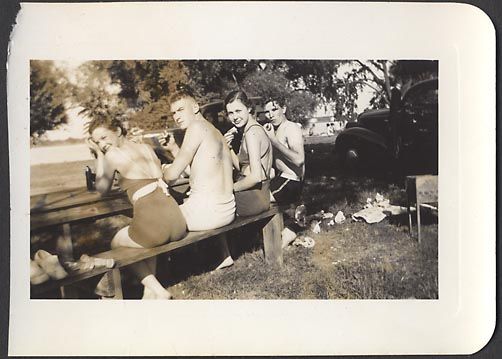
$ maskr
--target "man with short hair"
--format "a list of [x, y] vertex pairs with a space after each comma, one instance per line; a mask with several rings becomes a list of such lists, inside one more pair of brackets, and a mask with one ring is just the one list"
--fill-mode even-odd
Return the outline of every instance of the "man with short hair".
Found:
[[175, 181], [189, 166], [190, 195], [180, 207], [187, 223], [188, 231], [208, 230], [224, 226], [232, 222], [235, 216], [235, 200], [233, 192], [232, 163], [230, 152], [223, 135], [210, 123], [202, 116], [199, 106], [192, 93], [188, 89], [176, 91], [170, 99], [170, 109], [175, 122], [185, 133], [181, 149], [175, 142], [171, 135], [168, 140], [164, 140], [164, 147], [173, 154], [174, 160], [172, 164], [164, 167], [163, 172], [165, 181]]
[[[271, 199], [279, 204], [291, 204], [297, 202], [300, 198], [303, 186], [303, 181], [305, 173], [305, 159], [303, 135], [300, 126], [286, 118], [286, 107], [284, 99], [277, 97], [266, 100], [264, 108], [265, 114], [270, 122], [264, 126], [273, 146], [273, 150], [275, 177], [270, 182]], [[291, 218], [285, 215], [284, 220], [285, 227], [281, 234], [283, 248], [290, 244], [297, 236], [295, 232], [299, 230], [298, 221], [303, 222], [300, 218]], [[295, 212], [295, 216], [305, 211], [297, 211], [303, 206], [299, 206]]]
[[303, 180], [305, 172], [305, 163], [304, 143], [301, 128], [295, 123], [286, 119], [286, 108], [285, 101], [280, 98], [274, 98], [266, 101], [264, 108], [265, 115], [271, 122], [264, 126], [273, 146], [274, 168], [276, 172], [270, 186], [271, 192], [276, 202], [280, 204], [289, 204], [298, 201], [300, 197], [303, 185]]

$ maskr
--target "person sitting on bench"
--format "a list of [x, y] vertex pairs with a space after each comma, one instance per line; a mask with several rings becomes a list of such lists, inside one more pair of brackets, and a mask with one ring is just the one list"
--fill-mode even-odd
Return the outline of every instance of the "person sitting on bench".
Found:
[[270, 208], [270, 171], [272, 167], [272, 145], [264, 129], [257, 121], [253, 114], [253, 107], [244, 91], [237, 90], [229, 93], [225, 100], [225, 106], [230, 122], [235, 126], [225, 133], [225, 139], [230, 147], [236, 130], [242, 134], [242, 141], [237, 155], [233, 150], [231, 152], [234, 166], [239, 172], [238, 180], [234, 184], [234, 189], [236, 201], [236, 213], [240, 216], [251, 216], [264, 212]]
[[[151, 248], [172, 241], [177, 241], [186, 235], [187, 226], [182, 213], [176, 202], [168, 193], [167, 186], [162, 179], [161, 164], [150, 145], [134, 143], [126, 139], [126, 132], [119, 121], [103, 116], [95, 116], [89, 126], [90, 137], [87, 142], [96, 159], [96, 188], [101, 194], [110, 190], [116, 171], [120, 174], [119, 185], [122, 189], [127, 191], [127, 195], [133, 206], [133, 218], [131, 223], [117, 232], [111, 243], [111, 247]], [[144, 261], [133, 264], [130, 267], [144, 286], [143, 299], [170, 299], [171, 295], [159, 282], [155, 276], [156, 262], [155, 257]]]
[[[172, 136], [166, 139], [159, 141], [174, 157], [172, 164], [163, 166], [163, 177], [168, 182], [176, 180], [189, 166], [189, 173], [190, 195], [180, 207], [186, 221], [189, 231], [198, 231], [214, 229], [230, 224], [235, 219], [235, 199], [233, 191], [232, 162], [230, 151], [222, 134], [209, 122], [201, 114], [199, 105], [191, 91], [186, 87], [180, 87], [170, 98], [170, 109], [174, 120], [185, 133], [181, 148], [177, 145]], [[226, 249], [219, 269], [234, 263], [225, 245], [221, 247]]]
[[[287, 119], [285, 99], [280, 96], [266, 98], [264, 108], [266, 116], [270, 122], [264, 126], [273, 146], [274, 168], [276, 175], [271, 181], [270, 187], [272, 196], [272, 200], [281, 205], [289, 205], [298, 202], [301, 196], [305, 171], [305, 162], [304, 143], [301, 128], [295, 123]], [[301, 228], [295, 223], [295, 219], [285, 215], [285, 227], [282, 233], [283, 243], [283, 247], [287, 246], [296, 236], [296, 232]]]
[[274, 149], [273, 153], [274, 159], [274, 168], [277, 175], [271, 180], [271, 192], [276, 202], [280, 204], [288, 204], [296, 202], [300, 197], [303, 185], [303, 180], [305, 172], [305, 161], [304, 144], [301, 129], [296, 123], [289, 121], [286, 117], [286, 107], [284, 99], [278, 96], [277, 98], [270, 98], [266, 100], [264, 108], [266, 117], [271, 121], [264, 127]]

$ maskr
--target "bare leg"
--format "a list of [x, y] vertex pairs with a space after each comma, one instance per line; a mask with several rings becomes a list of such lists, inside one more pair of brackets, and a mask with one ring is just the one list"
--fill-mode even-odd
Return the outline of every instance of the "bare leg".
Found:
[[[130, 265], [131, 269], [145, 287], [143, 298], [146, 299], [170, 299], [171, 295], [158, 281], [154, 274], [156, 262], [155, 258], [151, 258], [154, 260], [146, 260]], [[128, 234], [128, 226], [118, 231], [111, 243], [111, 248], [123, 247], [144, 248], [131, 239]]]
[[216, 269], [217, 270], [233, 265], [234, 263], [229, 250], [225, 232], [224, 234], [219, 235], [217, 239], [217, 243], [218, 247], [220, 250], [221, 258], [223, 259]]
[[[156, 271], [157, 257], [154, 257], [147, 259], [144, 261], [150, 270], [150, 271], [154, 276], [156, 273]], [[144, 286], [144, 290], [142, 299], [156, 299], [155, 293], [146, 286]]]

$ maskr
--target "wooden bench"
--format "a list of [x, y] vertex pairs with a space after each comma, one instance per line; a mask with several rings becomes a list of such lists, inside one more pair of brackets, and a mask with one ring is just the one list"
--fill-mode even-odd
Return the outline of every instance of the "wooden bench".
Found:
[[[101, 253], [91, 255], [100, 258], [113, 258], [116, 266], [112, 269], [101, 267], [86, 271], [68, 271], [69, 275], [61, 280], [50, 280], [44, 283], [31, 286], [31, 295], [35, 296], [48, 291], [60, 288], [62, 298], [73, 298], [77, 296], [76, 291], [72, 290], [72, 285], [87, 279], [111, 272], [114, 280], [116, 299], [122, 298], [120, 278], [120, 269], [136, 262], [178, 249], [206, 239], [217, 237], [235, 229], [252, 224], [256, 224], [260, 230], [263, 241], [264, 258], [267, 264], [282, 265], [282, 247], [281, 232], [283, 228], [283, 222], [282, 213], [279, 207], [273, 205], [268, 211], [252, 217], [238, 217], [229, 225], [213, 230], [194, 232], [190, 232], [183, 239], [160, 246], [146, 249], [118, 248]], [[61, 259], [68, 260], [73, 260], [71, 234], [71, 224], [81, 222], [85, 220], [101, 218], [129, 212], [133, 209], [123, 192], [113, 192], [105, 196], [81, 190], [75, 190], [32, 198], [31, 223], [31, 232], [45, 230], [51, 227], [58, 226], [63, 226], [63, 237], [58, 240], [57, 252]]]

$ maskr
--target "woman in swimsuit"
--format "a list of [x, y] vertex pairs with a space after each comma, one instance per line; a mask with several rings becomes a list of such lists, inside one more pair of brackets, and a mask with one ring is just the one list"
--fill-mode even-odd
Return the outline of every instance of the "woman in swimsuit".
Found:
[[271, 143], [264, 129], [257, 121], [253, 114], [253, 107], [244, 91], [237, 90], [229, 93], [225, 100], [225, 106], [229, 119], [235, 127], [225, 134], [226, 141], [230, 144], [236, 131], [242, 133], [242, 141], [237, 155], [231, 150], [234, 167], [239, 171], [238, 179], [234, 184], [234, 188], [236, 203], [236, 213], [240, 216], [249, 216], [258, 214], [267, 210], [270, 208], [270, 173], [273, 161]]
[[[96, 158], [96, 188], [101, 194], [110, 190], [116, 172], [120, 173], [119, 186], [126, 191], [133, 206], [133, 218], [130, 225], [118, 231], [111, 242], [111, 247], [150, 248], [183, 238], [187, 230], [184, 218], [175, 200], [169, 195], [167, 186], [162, 180], [162, 172], [160, 162], [151, 147], [145, 144], [134, 143], [125, 138], [126, 133], [120, 122], [103, 116], [98, 116], [90, 123], [88, 145], [95, 154]], [[156, 263], [155, 257], [129, 266], [144, 285], [144, 299], [168, 299], [172, 296], [159, 282], [154, 275]]]

